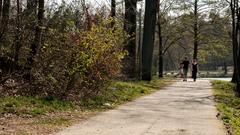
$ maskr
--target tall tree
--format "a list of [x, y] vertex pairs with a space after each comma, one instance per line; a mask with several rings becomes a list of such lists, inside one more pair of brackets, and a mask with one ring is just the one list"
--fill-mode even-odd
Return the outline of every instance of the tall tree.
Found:
[[232, 24], [233, 22], [232, 27], [233, 31], [232, 32], [233, 52], [233, 56], [235, 68], [234, 73], [235, 71], [234, 76], [235, 78], [232, 79], [236, 79], [237, 89], [237, 90], [240, 94], [240, 53], [239, 55], [240, 51], [240, 37], [239, 39], [240, 33], [240, 13], [239, 4], [239, 0], [231, 0], [231, 4], [230, 2], [232, 9], [231, 7], [232, 11]]
[[208, 27], [204, 24], [205, 22], [203, 21], [208, 11], [209, 11], [212, 9], [216, 9], [218, 5], [217, 5], [219, 1], [217, 0], [208, 1], [202, 0], [188, 0], [190, 1], [179, 0], [177, 5], [179, 5], [178, 9], [179, 9], [183, 12], [188, 14], [191, 16], [191, 20], [189, 24], [186, 24], [192, 28], [188, 30], [192, 33], [193, 37], [192, 36], [193, 44], [193, 59], [198, 59], [198, 55], [199, 51], [201, 45], [205, 43], [204, 39], [201, 38], [203, 33], [201, 33], [206, 31], [205, 28]]
[[2, 7], [3, 5], [2, 4], [3, 0], [0, 0], [0, 20], [1, 22], [2, 12]]
[[0, 34], [0, 42], [2, 41], [5, 33], [8, 29], [8, 25], [10, 12], [10, 7], [11, 1], [9, 0], [5, 0], [3, 1], [2, 14], [2, 22], [1, 22], [2, 24], [1, 28], [0, 29], [1, 29]]
[[195, 0], [194, 3], [194, 28], [193, 26], [194, 32], [194, 48], [193, 59], [197, 59], [198, 57], [198, 35], [199, 31], [198, 26], [199, 26], [198, 19], [198, 13], [199, 15], [198, 10], [198, 4], [199, 0]]
[[142, 52], [142, 79], [144, 80], [148, 80], [148, 81], [152, 80], [152, 66], [153, 52], [155, 37], [156, 15], [157, 17], [158, 5], [159, 5], [157, 0], [146, 0], [145, 14], [144, 25], [143, 45]]
[[137, 57], [138, 75], [138, 79], [142, 80], [141, 79], [142, 73], [142, 34], [143, 32], [142, 31], [143, 21], [142, 23], [143, 18], [142, 13], [143, 9], [142, 11], [143, 7], [143, 2], [141, 2], [140, 7], [138, 14], [138, 25], [139, 23], [138, 32], [138, 50], [137, 54], [138, 58]]
[[111, 0], [111, 17], [115, 17], [116, 15], [116, 0]]
[[158, 20], [157, 24], [158, 28], [158, 32], [159, 46], [159, 67], [158, 71], [160, 73], [158, 74], [160, 79], [161, 78], [163, 77], [163, 41], [162, 32], [161, 17], [160, 13], [158, 11]]
[[127, 77], [131, 78], [135, 78], [136, 74], [136, 38], [136, 17], [137, 11], [136, 13], [137, 5], [137, 0], [125, 0], [125, 15], [124, 28], [126, 32], [127, 32], [130, 37], [128, 39], [127, 43], [128, 43], [125, 48], [125, 50], [127, 50], [129, 54], [126, 57], [125, 55], [123, 67], [123, 72]]
[[20, 33], [21, 33], [20, 20], [22, 18], [20, 18], [22, 10], [20, 0], [17, 0], [17, 12], [16, 23], [15, 42], [14, 49], [12, 50], [14, 50], [13, 54], [14, 64], [12, 65], [13, 67], [11, 68], [15, 69], [18, 64], [19, 55], [19, 51], [21, 47], [20, 36], [21, 36]]
[[[111, 0], [111, 17], [115, 18], [114, 17], [116, 16], [116, 0]], [[115, 21], [114, 23], [114, 19], [111, 25], [112, 25], [113, 28]]]
[[158, 38], [159, 42], [158, 59], [159, 64], [158, 65], [158, 74], [159, 78], [162, 78], [163, 76], [163, 63], [164, 65], [163, 61], [164, 53], [163, 38], [163, 34], [162, 25], [165, 23], [162, 21], [166, 13], [167, 14], [168, 14], [171, 8], [173, 3], [174, 3], [174, 0], [167, 0], [169, 1], [163, 0], [159, 0], [158, 13], [158, 18], [157, 22], [158, 30]]
[[31, 50], [30, 55], [28, 59], [29, 66], [32, 67], [32, 66], [34, 62], [34, 58], [37, 53], [39, 48], [40, 48], [42, 39], [42, 31], [43, 27], [44, 11], [44, 0], [39, 0], [38, 3], [38, 15], [37, 19], [38, 17], [37, 25], [35, 29], [35, 37], [33, 43], [32, 43], [30, 48]]
[[237, 35], [236, 19], [237, 13], [236, 14], [237, 8], [236, 10], [237, 6], [236, 0], [231, 0], [230, 5], [231, 10], [232, 22], [232, 41], [233, 53], [234, 69], [233, 77], [232, 78], [232, 82], [234, 83], [238, 82], [237, 81], [238, 76], [237, 78], [238, 71], [237, 64], [237, 54], [238, 44], [237, 37], [238, 33]]

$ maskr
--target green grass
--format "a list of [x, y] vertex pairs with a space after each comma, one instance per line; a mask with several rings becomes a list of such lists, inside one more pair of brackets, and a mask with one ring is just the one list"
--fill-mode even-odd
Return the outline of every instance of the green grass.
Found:
[[[86, 110], [84, 111], [93, 110], [97, 110], [113, 108], [120, 104], [136, 99], [136, 98], [144, 95], [149, 94], [157, 90], [161, 87], [166, 85], [171, 79], [167, 78], [162, 79], [155, 79], [151, 82], [141, 81], [135, 81], [127, 82], [117, 81], [113, 82], [111, 86], [102, 94], [98, 96], [93, 97], [87, 100], [80, 101], [80, 106]], [[8, 97], [0, 97], [0, 115], [7, 114], [15, 114], [20, 116], [29, 115], [33, 116], [43, 115], [48, 113], [64, 111], [74, 110], [79, 107], [74, 103], [67, 101], [62, 101], [57, 99], [51, 98], [43, 98], [25, 97], [21, 96], [17, 97], [6, 96]]]
[[218, 110], [220, 111], [220, 115], [222, 119], [227, 127], [230, 133], [234, 135], [240, 135], [240, 96], [239, 98], [234, 90], [235, 89], [235, 85], [229, 82], [221, 81], [214, 81], [212, 82], [215, 92], [215, 99], [218, 104], [217, 105]]
[[45, 98], [45, 99], [40, 98], [26, 97], [18, 96], [20, 97], [12, 97], [8, 96], [10, 97], [0, 97], [0, 114], [7, 114], [9, 113], [18, 115], [22, 115], [26, 114], [34, 116], [40, 115], [53, 112], [69, 110], [74, 108], [74, 104], [70, 102], [58, 100], [56, 99], [49, 99]]
[[117, 105], [122, 104], [126, 102], [131, 101], [141, 96], [149, 94], [158, 90], [162, 87], [169, 83], [171, 79], [169, 78], [165, 78], [163, 79], [154, 79], [154, 80], [150, 82], [144, 81], [137, 81], [125, 82], [119, 81], [113, 82], [113, 83], [105, 92], [105, 93], [87, 100], [85, 100], [82, 102], [82, 106], [86, 107], [89, 109], [107, 109], [116, 107]]

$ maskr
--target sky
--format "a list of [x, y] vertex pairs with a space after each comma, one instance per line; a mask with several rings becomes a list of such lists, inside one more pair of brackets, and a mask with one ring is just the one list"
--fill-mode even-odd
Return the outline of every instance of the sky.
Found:
[[[103, 4], [109, 5], [111, 1], [112, 0], [85, 0], [87, 4], [88, 3], [91, 3], [91, 5], [97, 5], [95, 6], [100, 5], [105, 5]], [[55, 1], [58, 3], [61, 3], [62, 0], [54, 0]], [[67, 2], [74, 1], [72, 0], [64, 0]], [[54, 1], [52, 0], [50, 0], [52, 1]]]
[[[85, 3], [89, 3], [93, 6], [96, 7], [100, 7], [104, 5], [105, 5], [110, 8], [111, 2], [111, 0], [84, 0], [87, 2]], [[52, 2], [53, 1], [58, 2], [56, 3], [61, 3], [62, 0], [48, 0]], [[64, 0], [67, 2], [74, 1], [72, 0]], [[121, 0], [116, 0], [117, 3], [123, 1]], [[117, 5], [120, 6], [122, 6], [122, 4]], [[139, 5], [138, 7], [140, 7]]]

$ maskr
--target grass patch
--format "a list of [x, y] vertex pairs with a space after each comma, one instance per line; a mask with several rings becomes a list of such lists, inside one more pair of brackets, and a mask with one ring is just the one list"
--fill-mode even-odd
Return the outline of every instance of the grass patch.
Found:
[[69, 119], [62, 117], [54, 117], [56, 118], [41, 119], [34, 124], [49, 125], [58, 126], [69, 125], [70, 123], [70, 119]]
[[240, 96], [239, 98], [234, 90], [235, 89], [235, 85], [229, 82], [221, 81], [214, 81], [212, 82], [214, 89], [215, 99], [218, 104], [217, 105], [218, 110], [220, 111], [220, 115], [222, 119], [227, 127], [230, 133], [231, 134], [236, 135], [240, 135]]
[[0, 114], [10, 114], [8, 113], [19, 115], [31, 115], [33, 116], [42, 115], [46, 113], [56, 112], [61, 111], [69, 110], [74, 108], [74, 104], [70, 102], [58, 100], [59, 99], [53, 99], [28, 97], [24, 97], [20, 96], [22, 97], [0, 97]]
[[[136, 98], [153, 92], [166, 85], [172, 79], [168, 78], [162, 79], [155, 79], [151, 82], [143, 81], [134, 81], [126, 82], [118, 81], [114, 81], [111, 85], [105, 92], [98, 96], [93, 97], [89, 99], [80, 101], [80, 107], [84, 108], [86, 111], [94, 109], [94, 110], [103, 109], [113, 108], [117, 105], [136, 99]], [[77, 104], [68, 101], [64, 101], [52, 98], [46, 98], [24, 97], [22, 96], [16, 97], [6, 96], [8, 97], [0, 97], [0, 114], [15, 114], [20, 116], [23, 115], [29, 115], [33, 116], [43, 115], [49, 113], [64, 111], [74, 110], [74, 109], [78, 108]]]
[[158, 90], [162, 87], [169, 83], [171, 79], [169, 78], [165, 78], [163, 79], [154, 79], [154, 80], [150, 82], [144, 81], [137, 81], [125, 82], [119, 81], [113, 82], [113, 83], [104, 93], [100, 95], [87, 100], [82, 101], [82, 106], [87, 107], [87, 109], [94, 109], [92, 110], [101, 109], [106, 109], [113, 108], [120, 104], [122, 104], [126, 102], [131, 101], [141, 96], [149, 94]]

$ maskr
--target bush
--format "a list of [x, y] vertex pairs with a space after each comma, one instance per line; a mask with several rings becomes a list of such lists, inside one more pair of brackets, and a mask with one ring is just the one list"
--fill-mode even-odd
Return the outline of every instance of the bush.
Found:
[[[93, 23], [90, 29], [81, 31], [76, 28], [74, 30], [67, 27], [61, 31], [57, 29], [49, 29], [45, 37], [45, 42], [37, 57], [35, 66], [33, 69], [35, 92], [33, 94], [58, 97], [66, 99], [76, 99], [84, 97], [87, 97], [99, 94], [108, 85], [110, 80], [118, 74], [121, 68], [121, 60], [124, 56], [125, 52], [123, 49], [123, 43], [125, 39], [125, 34], [120, 24], [116, 23], [114, 28], [109, 27], [112, 22], [111, 19], [104, 20], [98, 18], [98, 22]], [[67, 25], [74, 25], [70, 20]]]

